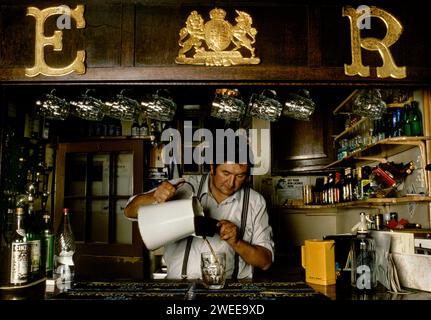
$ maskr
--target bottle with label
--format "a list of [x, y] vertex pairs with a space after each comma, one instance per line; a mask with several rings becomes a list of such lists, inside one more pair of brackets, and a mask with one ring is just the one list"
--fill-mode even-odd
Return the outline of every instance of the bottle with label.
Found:
[[54, 258], [55, 268], [54, 275], [57, 283], [62, 283], [71, 282], [74, 277], [74, 265], [73, 256], [75, 252], [76, 248], [74, 236], [72, 229], [71, 222], [70, 224], [69, 209], [64, 207], [63, 211], [62, 220], [55, 238], [55, 254]]
[[29, 277], [30, 281], [34, 281], [40, 278], [41, 272], [42, 257], [41, 244], [41, 239], [40, 224], [34, 208], [33, 198], [29, 194], [28, 198], [27, 217], [26, 216], [27, 221], [26, 226], [27, 226], [26, 233], [28, 243], [30, 247], [30, 260], [29, 262], [30, 266], [30, 270]]
[[17, 208], [16, 213], [14, 225], [14, 231], [13, 235], [11, 239], [10, 270], [10, 283], [13, 285], [23, 285], [28, 282], [29, 272], [29, 261], [30, 249], [27, 240], [26, 232], [24, 226], [24, 208]]
[[352, 174], [352, 170], [350, 167], [346, 167], [344, 171], [344, 177], [342, 185], [343, 190], [342, 195], [342, 201], [348, 202], [349, 201], [353, 201]]
[[365, 212], [360, 212], [360, 222], [355, 225], [352, 229], [352, 232], [357, 232], [357, 236], [351, 241], [351, 285], [355, 288], [361, 290], [372, 290], [377, 286], [376, 265], [376, 260], [375, 241], [369, 236], [367, 223], [372, 223], [372, 220], [366, 216]]
[[47, 278], [53, 278], [54, 262], [54, 235], [52, 231], [51, 217], [47, 211], [42, 212], [42, 230], [43, 246], [42, 244], [45, 260], [45, 271]]

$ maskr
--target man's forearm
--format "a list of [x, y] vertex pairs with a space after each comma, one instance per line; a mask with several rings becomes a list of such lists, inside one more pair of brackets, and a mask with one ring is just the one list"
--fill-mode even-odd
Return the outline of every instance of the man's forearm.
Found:
[[256, 267], [258, 267], [263, 270], [267, 270], [271, 266], [272, 262], [272, 255], [271, 251], [261, 246], [257, 245], [253, 245], [243, 240], [239, 240], [232, 248], [243, 258], [245, 262]]

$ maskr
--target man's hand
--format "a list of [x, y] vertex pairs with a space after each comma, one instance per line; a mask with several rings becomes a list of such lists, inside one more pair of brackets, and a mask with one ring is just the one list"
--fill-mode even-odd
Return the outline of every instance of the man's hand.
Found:
[[177, 186], [184, 182], [179, 182], [178, 184], [174, 185], [167, 181], [163, 181], [157, 188], [154, 192], [153, 197], [156, 203], [162, 203], [167, 201], [173, 197], [175, 195]]
[[261, 269], [266, 270], [271, 266], [272, 262], [272, 255], [271, 251], [266, 248], [262, 246], [257, 245], [253, 245], [243, 240], [239, 239], [239, 228], [233, 223], [227, 220], [220, 220], [217, 224], [218, 227], [220, 227], [220, 239], [227, 241], [232, 248], [237, 253], [243, 258], [245, 262]]
[[227, 220], [221, 220], [217, 223], [217, 227], [220, 227], [220, 239], [223, 240], [227, 241], [229, 245], [234, 249], [240, 239], [238, 239], [239, 235], [239, 230], [237, 226], [233, 223]]

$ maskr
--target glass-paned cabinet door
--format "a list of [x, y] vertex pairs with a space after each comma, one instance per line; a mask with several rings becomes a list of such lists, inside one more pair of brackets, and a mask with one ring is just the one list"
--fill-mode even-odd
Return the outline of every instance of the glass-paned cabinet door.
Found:
[[111, 256], [113, 264], [118, 263], [117, 269], [121, 263], [117, 256], [138, 257], [142, 256], [144, 249], [137, 224], [124, 216], [124, 209], [130, 196], [143, 191], [144, 163], [144, 146], [143, 141], [135, 140], [106, 140], [104, 141], [91, 141], [68, 143], [60, 143], [57, 152], [56, 167], [55, 225], [58, 225], [62, 207], [69, 207], [71, 212], [71, 218], [78, 246], [77, 253], [87, 259], [100, 260], [95, 264], [102, 263]]
[[116, 180], [115, 184], [116, 186], [116, 195], [121, 196], [127, 196], [133, 193], [133, 154], [129, 153], [119, 153], [117, 159], [115, 166], [116, 172], [115, 176]]
[[91, 160], [90, 167], [90, 172], [89, 170], [90, 175], [89, 179], [91, 184], [91, 194], [94, 196], [105, 196], [109, 195], [110, 179], [110, 153], [94, 153]]
[[127, 202], [128, 201], [123, 199], [121, 200], [117, 200], [115, 204], [116, 234], [115, 233], [116, 242], [120, 244], [132, 244], [132, 222], [124, 218], [123, 212]]

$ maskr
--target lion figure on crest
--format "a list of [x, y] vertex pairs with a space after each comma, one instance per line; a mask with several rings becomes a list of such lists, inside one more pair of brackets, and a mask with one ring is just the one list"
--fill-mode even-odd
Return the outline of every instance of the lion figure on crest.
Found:
[[233, 34], [233, 42], [237, 48], [234, 49], [238, 49], [243, 46], [251, 52], [251, 57], [255, 56], [255, 50], [252, 46], [253, 43], [255, 43], [255, 38], [257, 31], [255, 28], [251, 27], [252, 23], [252, 19], [250, 15], [244, 12], [237, 10], [235, 10], [238, 15], [234, 20], [238, 23], [232, 28]]

